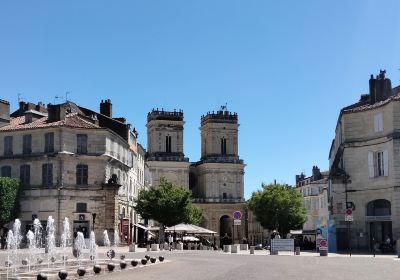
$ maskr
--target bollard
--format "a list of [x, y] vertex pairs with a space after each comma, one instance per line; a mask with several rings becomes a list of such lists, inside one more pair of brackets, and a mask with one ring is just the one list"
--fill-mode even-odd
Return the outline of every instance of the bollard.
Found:
[[240, 250], [244, 250], [247, 251], [248, 249], [248, 244], [240, 244]]
[[183, 250], [183, 244], [182, 243], [178, 243], [177, 245], [176, 243], [176, 250]]
[[224, 245], [223, 248], [224, 253], [229, 253], [231, 249], [230, 246], [232, 245]]
[[300, 247], [296, 247], [295, 250], [295, 255], [300, 255]]
[[147, 244], [146, 246], [146, 250], [149, 251], [150, 251], [150, 244]]
[[231, 253], [237, 253], [238, 251], [238, 245], [231, 245]]
[[151, 251], [158, 251], [158, 248], [159, 244], [151, 244]]
[[133, 243], [129, 245], [129, 252], [136, 252], [137, 245], [134, 243]]
[[320, 250], [322, 249], [318, 250], [320, 251], [320, 256], [328, 256], [328, 251], [329, 250], [325, 249]]
[[255, 248], [255, 246], [250, 246], [250, 254], [254, 254]]

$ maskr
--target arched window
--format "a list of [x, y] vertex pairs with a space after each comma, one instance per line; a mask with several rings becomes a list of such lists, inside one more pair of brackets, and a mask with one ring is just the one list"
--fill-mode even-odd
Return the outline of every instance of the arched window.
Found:
[[391, 214], [391, 203], [387, 200], [383, 199], [380, 199], [369, 202], [367, 205], [367, 216], [390, 216]]

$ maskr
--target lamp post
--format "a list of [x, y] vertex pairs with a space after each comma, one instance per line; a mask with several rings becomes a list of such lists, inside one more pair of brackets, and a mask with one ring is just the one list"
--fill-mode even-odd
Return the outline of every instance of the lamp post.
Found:
[[96, 213], [92, 213], [92, 230], [94, 233], [95, 221], [97, 213], [96, 215]]

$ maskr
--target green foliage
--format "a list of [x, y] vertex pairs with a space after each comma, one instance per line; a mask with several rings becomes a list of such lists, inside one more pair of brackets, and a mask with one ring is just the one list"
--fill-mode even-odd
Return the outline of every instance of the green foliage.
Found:
[[187, 209], [188, 213], [186, 220], [184, 222], [189, 224], [200, 225], [201, 221], [202, 221], [203, 217], [202, 209], [190, 203]]
[[306, 210], [304, 207], [301, 195], [293, 188], [287, 185], [273, 184], [266, 185], [262, 183], [262, 189], [253, 193], [252, 196], [248, 202], [249, 209], [252, 210], [256, 217], [263, 227], [269, 230], [273, 230], [277, 229], [281, 234], [285, 235], [293, 229], [301, 229], [306, 221]]
[[184, 222], [189, 223], [199, 223], [199, 219], [201, 222], [202, 215], [201, 210], [192, 204], [191, 199], [191, 192], [183, 187], [175, 185], [161, 177], [159, 186], [152, 187], [147, 191], [143, 190], [139, 192], [134, 209], [145, 219], [153, 219], [164, 225], [171, 226]]
[[0, 177], [0, 228], [4, 225], [17, 217], [19, 213], [19, 195], [20, 185], [18, 181], [14, 179], [6, 177]]

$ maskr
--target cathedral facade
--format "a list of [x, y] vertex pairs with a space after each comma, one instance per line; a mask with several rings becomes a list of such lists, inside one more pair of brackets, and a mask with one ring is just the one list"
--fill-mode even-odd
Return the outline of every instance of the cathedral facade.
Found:
[[[190, 162], [184, 153], [184, 141], [183, 137], [184, 123], [184, 115], [182, 111], [173, 111], [153, 110], [148, 113], [147, 126], [148, 153], [146, 157], [148, 166], [152, 175], [153, 185], [158, 185], [161, 177], [191, 190], [195, 204], [203, 210], [203, 219], [202, 226], [217, 232], [216, 241], [218, 245], [221, 237], [227, 236], [238, 244], [244, 237], [249, 238], [248, 223], [254, 222], [247, 219], [244, 195], [244, 171], [245, 165], [238, 153], [238, 115], [228, 111], [225, 106], [216, 112], [209, 112], [201, 118], [201, 159], [196, 162]], [[233, 215], [234, 211], [240, 211], [242, 215], [240, 225], [233, 225]]]

